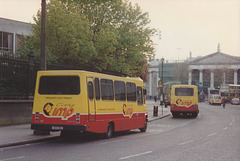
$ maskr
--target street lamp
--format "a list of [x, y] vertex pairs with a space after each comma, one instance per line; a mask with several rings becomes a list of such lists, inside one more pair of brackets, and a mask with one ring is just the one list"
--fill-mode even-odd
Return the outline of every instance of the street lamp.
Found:
[[161, 78], [162, 85], [161, 89], [162, 87], [161, 92], [161, 101], [160, 105], [163, 105], [164, 101], [163, 92], [163, 68], [164, 58], [161, 59], [162, 65]]
[[42, 6], [41, 21], [41, 53], [40, 68], [42, 70], [46, 70], [46, 0], [42, 0]]

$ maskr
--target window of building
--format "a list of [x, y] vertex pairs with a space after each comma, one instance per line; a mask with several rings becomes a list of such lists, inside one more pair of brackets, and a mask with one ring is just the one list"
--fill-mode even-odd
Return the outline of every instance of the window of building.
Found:
[[126, 100], [125, 89], [125, 83], [121, 81], [114, 81], [115, 96], [115, 100], [120, 101], [125, 101]]
[[102, 100], [114, 100], [113, 87], [113, 81], [108, 79], [102, 79], [100, 80], [101, 88], [101, 92]]
[[0, 51], [11, 52], [13, 51], [13, 33], [1, 32], [0, 30]]

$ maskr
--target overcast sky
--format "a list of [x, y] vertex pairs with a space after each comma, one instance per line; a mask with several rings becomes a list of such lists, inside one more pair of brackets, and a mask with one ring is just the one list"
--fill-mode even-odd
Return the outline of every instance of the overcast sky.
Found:
[[[221, 52], [234, 56], [240, 56], [240, 0], [130, 0], [133, 4], [138, 3], [143, 12], [148, 12], [151, 22], [150, 26], [159, 29], [161, 32], [161, 40], [157, 36], [153, 38], [156, 50], [156, 58], [161, 58], [163, 57], [168, 60], [180, 60], [188, 58], [191, 51], [193, 57], [200, 56], [205, 56], [213, 53], [217, 51], [218, 42], [220, 45]], [[0, 0], [0, 17], [12, 19], [27, 22], [33, 22], [33, 17], [41, 7], [41, 0]]]

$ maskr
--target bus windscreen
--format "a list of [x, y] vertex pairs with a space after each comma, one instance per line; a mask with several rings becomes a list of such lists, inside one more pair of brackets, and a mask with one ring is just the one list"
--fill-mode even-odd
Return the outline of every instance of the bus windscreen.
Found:
[[210, 90], [210, 94], [219, 94], [219, 90]]
[[194, 92], [193, 93], [193, 88], [175, 88], [175, 96], [193, 96]]

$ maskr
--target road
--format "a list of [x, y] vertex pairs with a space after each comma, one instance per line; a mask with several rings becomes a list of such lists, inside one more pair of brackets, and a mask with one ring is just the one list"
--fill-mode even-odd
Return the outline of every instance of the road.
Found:
[[77, 160], [86, 161], [110, 161], [121, 160], [126, 161], [130, 160], [143, 161], [223, 161], [240, 161], [240, 106], [227, 104], [225, 110], [220, 106], [213, 106], [205, 102], [203, 103], [199, 103], [200, 115], [196, 118], [173, 118], [171, 115], [166, 118], [149, 122], [147, 132], [142, 133], [138, 130], [133, 130], [128, 132], [116, 133], [113, 138], [107, 139], [102, 138], [98, 135], [88, 135], [76, 136], [69, 138], [59, 138], [55, 140], [32, 144], [5, 148], [0, 149], [0, 161], [8, 161], [12, 160], [25, 161], [40, 161], [44, 160], [51, 161], [65, 161], [69, 160], [73, 161]]

